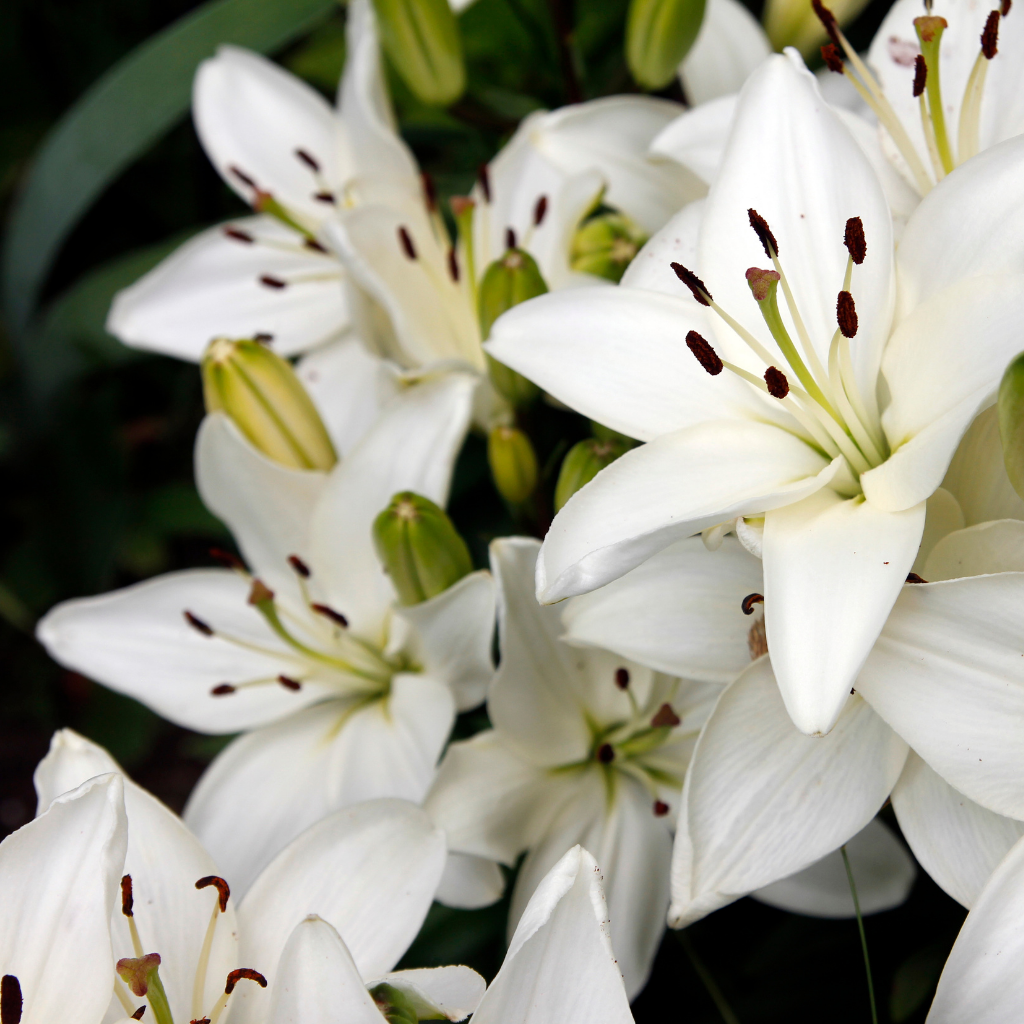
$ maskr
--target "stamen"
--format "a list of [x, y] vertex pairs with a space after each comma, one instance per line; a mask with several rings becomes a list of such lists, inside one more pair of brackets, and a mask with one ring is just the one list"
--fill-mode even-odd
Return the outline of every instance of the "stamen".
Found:
[[486, 163], [480, 163], [478, 170], [478, 181], [485, 201], [490, 205], [492, 197], [488, 165]]
[[605, 743], [599, 747], [597, 754], [597, 760], [603, 764], [609, 764], [615, 759], [615, 751], [611, 744]]
[[863, 224], [860, 216], [847, 219], [844, 237], [844, 243], [854, 264], [861, 265], [866, 257], [866, 241]]
[[660, 800], [656, 800], [652, 806], [653, 814], [657, 817], [662, 817], [668, 814], [670, 810], [670, 806], [666, 803]]
[[245, 979], [254, 981], [262, 988], [267, 988], [267, 982], [265, 977], [255, 970], [247, 968], [243, 968], [232, 971], [228, 974], [224, 993], [218, 1001], [210, 1015], [209, 1020], [210, 1024], [216, 1024], [226, 1005], [231, 994], [239, 981]]
[[192, 998], [192, 1011], [194, 1018], [199, 1018], [202, 1013], [203, 1000], [209, 961], [219, 915], [225, 913], [230, 895], [230, 889], [227, 882], [219, 876], [209, 875], [196, 880], [195, 887], [198, 891], [213, 885], [217, 889], [218, 897], [214, 904], [203, 942], [194, 979]]
[[686, 336], [686, 344], [705, 370], [711, 375], [717, 375], [722, 372], [724, 364], [713, 348], [698, 332], [690, 330]]
[[970, 73], [962, 101], [958, 135], [959, 142], [958, 156], [960, 164], [978, 153], [979, 147], [980, 115], [988, 64], [998, 53], [998, 27], [1001, 14], [999, 10], [994, 10], [989, 13], [981, 38], [981, 50]]
[[274, 339], [274, 334], [263, 332], [258, 332], [253, 335], [253, 340], [261, 344], [270, 344]]
[[232, 165], [229, 169], [230, 173], [232, 174], [244, 184], [255, 191], [259, 191], [257, 184], [251, 177], [236, 166]]
[[833, 43], [828, 43], [821, 47], [821, 55], [824, 62], [830, 71], [840, 74], [844, 74], [844, 63], [839, 48]]
[[772, 260], [778, 255], [779, 249], [776, 239], [766, 221], [752, 208], [748, 208], [748, 217], [750, 225], [759, 239], [767, 257]]
[[255, 240], [254, 236], [244, 230], [231, 226], [223, 228], [224, 235], [236, 241], [247, 244], [253, 244]]
[[410, 234], [405, 226], [398, 227], [398, 233], [400, 244], [407, 258], [412, 261], [417, 260], [417, 253]]
[[911, 584], [923, 584], [928, 582], [916, 573], [912, 572], [907, 575], [906, 583]]
[[1009, 13], [1011, 9], [1012, 4], [1012, 0], [1003, 0], [1000, 9], [1001, 15], [1005, 18]]
[[292, 691], [299, 691], [301, 688], [301, 682], [285, 675], [282, 674], [277, 676], [277, 682], [279, 683], [285, 688]]
[[764, 378], [767, 385], [768, 393], [780, 400], [784, 399], [789, 393], [790, 388], [788, 380], [783, 372], [771, 365], [764, 373]]
[[545, 219], [548, 207], [548, 200], [546, 195], [541, 195], [538, 199], [534, 208], [533, 221], [535, 227], [539, 227]]
[[210, 695], [219, 697], [232, 694], [236, 692], [236, 688], [234, 685], [227, 683], [223, 683], [215, 686], [210, 690]]
[[811, 5], [814, 12], [819, 19], [834, 45], [841, 46], [841, 40], [836, 20], [831, 11], [819, 0], [811, 0]]
[[146, 1005], [144, 1004], [138, 1008], [131, 1014], [131, 1019], [137, 1020], [141, 1020], [145, 1013], [146, 1009]]
[[199, 618], [189, 611], [185, 610], [183, 615], [188, 624], [199, 633], [207, 637], [214, 636], [214, 631], [206, 622]]
[[671, 267], [680, 281], [689, 288], [695, 300], [702, 305], [711, 306], [712, 296], [702, 281], [692, 272], [679, 263], [671, 262]]
[[292, 554], [287, 557], [288, 563], [295, 572], [303, 579], [309, 579], [311, 576], [311, 571], [304, 561], [298, 555]]
[[218, 894], [218, 900], [219, 908], [222, 913], [226, 911], [227, 905], [230, 895], [230, 888], [227, 882], [220, 876], [211, 875], [205, 876], [196, 881], [195, 887], [198, 891], [211, 886], [216, 887]]
[[259, 283], [269, 288], [277, 290], [284, 290], [287, 286], [287, 282], [275, 276], [265, 274], [258, 278]]
[[310, 606], [313, 611], [329, 619], [342, 628], [347, 628], [349, 623], [346, 616], [325, 604], [319, 603], [313, 603]]
[[655, 714], [651, 719], [650, 724], [652, 728], [659, 728], [674, 727], [680, 724], [681, 720], [669, 703], [663, 703]]
[[453, 283], [458, 283], [460, 279], [460, 270], [456, 251], [453, 247], [448, 249], [447, 261], [448, 271]]
[[303, 240], [303, 247], [310, 250], [323, 254], [327, 254], [329, 250], [314, 238], [308, 237]]
[[982, 53], [987, 60], [992, 60], [998, 52], [998, 30], [1000, 14], [999, 10], [992, 10], [988, 16], [981, 37], [981, 43]]
[[432, 214], [437, 211], [437, 193], [435, 184], [430, 174], [425, 171], [421, 171], [421, 179], [427, 211]]
[[120, 884], [121, 894], [121, 909], [124, 916], [129, 918], [133, 917], [133, 889], [131, 876], [127, 874], [122, 877]]
[[301, 148], [294, 149], [294, 155], [312, 171], [319, 173], [321, 169], [319, 162], [307, 151]]
[[505, 233], [505, 241], [506, 249], [517, 249], [517, 239], [515, 231], [512, 227], [507, 227]]
[[337, 200], [334, 194], [329, 191], [320, 191], [313, 194], [313, 198], [318, 201], [332, 204], [336, 204]]
[[629, 686], [630, 682], [630, 675], [628, 670], [624, 667], [619, 667], [615, 673], [615, 683], [618, 688], [625, 691]]
[[927, 80], [927, 66], [923, 56], [920, 53], [915, 56], [914, 66], [915, 70], [913, 82], [913, 94], [914, 98], [918, 98], [924, 93]]
[[23, 1010], [23, 998], [19, 980], [15, 975], [7, 974], [0, 979], [0, 1024], [20, 1024]]
[[837, 298], [837, 321], [843, 336], [849, 339], [856, 336], [858, 329], [858, 318], [853, 297], [849, 291], [839, 291]]
[[208, 551], [208, 555], [228, 568], [247, 574], [247, 570], [245, 564], [235, 555], [222, 549], [215, 547], [211, 547]]
[[749, 616], [753, 614], [755, 605], [764, 603], [764, 595], [755, 592], [748, 595], [741, 601], [741, 609], [744, 614]]

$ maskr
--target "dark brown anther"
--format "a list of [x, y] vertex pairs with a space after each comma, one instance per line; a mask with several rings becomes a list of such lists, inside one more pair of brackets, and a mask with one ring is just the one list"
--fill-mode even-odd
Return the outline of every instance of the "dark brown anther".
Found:
[[122, 877], [120, 882], [121, 898], [121, 907], [123, 916], [128, 917], [133, 917], [133, 888], [131, 875], [127, 874]]
[[652, 728], [671, 728], [680, 724], [681, 720], [669, 703], [663, 703], [652, 718], [650, 723]]
[[603, 764], [609, 764], [614, 760], [615, 756], [614, 748], [608, 743], [604, 743], [598, 748], [597, 755], [597, 760]]
[[1000, 11], [992, 10], [988, 16], [981, 37], [981, 51], [987, 60], [991, 60], [997, 55], [998, 34], [1000, 15]]
[[256, 982], [262, 988], [267, 988], [267, 982], [264, 976], [255, 970], [248, 968], [240, 968], [232, 971], [228, 974], [225, 987], [225, 994], [231, 994], [239, 981], [245, 979]]
[[916, 573], [912, 572], [907, 575], [906, 583], [911, 584], [923, 584], [928, 582]]
[[790, 389], [787, 377], [783, 372], [774, 366], [769, 366], [764, 374], [764, 379], [766, 383], [768, 392], [771, 396], [779, 400], [786, 398]]
[[306, 237], [303, 242], [304, 247], [310, 250], [323, 254], [327, 254], [328, 249], [315, 239], [310, 237]]
[[777, 242], [767, 222], [752, 208], [748, 208], [748, 219], [751, 226], [761, 243], [768, 258], [773, 259], [779, 254], [779, 248]]
[[448, 271], [453, 283], [458, 283], [460, 276], [459, 264], [456, 251], [453, 247], [448, 250], [447, 261]]
[[202, 635], [209, 637], [214, 635], [214, 630], [205, 622], [186, 609], [183, 613], [184, 618], [190, 626]]
[[515, 231], [512, 227], [507, 227], [505, 233], [505, 241], [506, 249], [511, 250], [517, 248], [517, 239]]
[[703, 368], [711, 375], [717, 375], [722, 372], [723, 363], [711, 345], [697, 332], [692, 330], [687, 333], [686, 344]]
[[852, 217], [847, 220], [844, 235], [844, 243], [853, 262], [857, 265], [863, 264], [866, 254], [866, 241], [863, 224], [861, 217]]
[[285, 688], [293, 692], [301, 690], [301, 682], [293, 678], [280, 674], [277, 678], [277, 682]]
[[23, 999], [19, 980], [15, 975], [7, 974], [0, 979], [0, 1024], [20, 1024], [23, 1007]]
[[262, 332], [258, 332], [253, 335], [253, 340], [261, 344], [268, 345], [274, 341], [274, 336], [272, 333]]
[[314, 603], [310, 606], [314, 612], [328, 618], [336, 624], [343, 628], [348, 628], [348, 621], [345, 615], [324, 604]]
[[1001, 17], [1005, 18], [1010, 12], [1012, 5], [1012, 0], [1002, 0], [1000, 8]]
[[749, 615], [753, 614], [755, 605], [764, 603], [764, 595], [755, 592], [748, 595], [741, 601], [741, 609], [745, 615]]
[[215, 686], [210, 690], [210, 694], [217, 697], [230, 695], [236, 692], [236, 688], [234, 685], [227, 683], [223, 683]]
[[313, 198], [317, 201], [332, 204], [336, 204], [336, 198], [333, 192], [327, 191], [320, 191], [313, 194]]
[[146, 1009], [146, 1005], [144, 1004], [137, 1008], [131, 1016], [131, 1019], [137, 1020], [141, 1020], [145, 1013]]
[[630, 683], [630, 672], [624, 667], [619, 667], [615, 672], [615, 683], [618, 688], [622, 690], [626, 690]]
[[840, 49], [833, 43], [828, 43], [821, 47], [821, 55], [824, 62], [830, 71], [840, 74], [844, 74], [844, 64]]
[[486, 163], [480, 163], [478, 170], [478, 181], [484, 198], [487, 203], [490, 203], [492, 198], [489, 171], [488, 167]]
[[424, 196], [426, 206], [429, 213], [434, 213], [437, 209], [437, 193], [435, 184], [431, 176], [424, 170], [421, 174], [421, 180]]
[[539, 227], [545, 219], [548, 207], [548, 200], [546, 195], [541, 195], [536, 202], [533, 216], [534, 226]]
[[417, 259], [417, 252], [410, 234], [405, 226], [399, 226], [398, 231], [399, 241], [404, 253], [409, 260], [414, 261]]
[[214, 886], [218, 892], [218, 900], [221, 913], [225, 913], [230, 894], [230, 888], [228, 884], [222, 877], [213, 875], [203, 877], [196, 881], [195, 887], [198, 891], [210, 886]]
[[284, 290], [287, 286], [287, 282], [277, 277], [270, 275], [261, 275], [259, 278], [259, 283], [269, 288], [277, 290]]
[[209, 556], [219, 562], [226, 567], [238, 571], [247, 571], [244, 563], [235, 555], [222, 549], [215, 547], [211, 547], [208, 551]]
[[919, 97], [924, 93], [927, 81], [927, 64], [922, 54], [916, 54], [914, 62], [913, 95], [915, 99]]
[[837, 320], [841, 333], [847, 338], [852, 338], [856, 336], [858, 329], [858, 317], [856, 312], [855, 303], [851, 293], [846, 291], [842, 291], [838, 293], [836, 306]]
[[829, 36], [833, 44], [837, 46], [841, 46], [841, 42], [837, 24], [835, 17], [831, 11], [819, 0], [811, 0], [811, 4], [814, 12], [821, 22], [825, 30]]
[[319, 162], [307, 151], [301, 148], [297, 148], [294, 152], [295, 156], [313, 172], [319, 173], [321, 168]]
[[231, 166], [229, 170], [237, 179], [250, 188], [259, 192], [258, 186], [252, 178], [236, 166]]
[[291, 568], [301, 577], [307, 579], [311, 577], [311, 571], [305, 562], [297, 554], [292, 554], [288, 556], [287, 561]]
[[663, 817], [669, 813], [670, 807], [668, 804], [660, 800], [656, 800], [652, 806], [653, 814], [657, 817]]
[[694, 273], [678, 263], [673, 262], [669, 264], [679, 280], [688, 287], [696, 301], [702, 305], [709, 306], [713, 300], [709, 291], [701, 280]]
[[265, 603], [272, 602], [274, 598], [274, 592], [258, 579], [253, 580], [248, 600], [248, 603], [255, 606]]
[[247, 244], [252, 244], [255, 240], [251, 234], [241, 229], [232, 226], [228, 226], [222, 229], [225, 236], [236, 241]]
[[190, 1024], [211, 1024], [210, 1019], [206, 1017], [198, 1019], [194, 1019], [190, 1021]]

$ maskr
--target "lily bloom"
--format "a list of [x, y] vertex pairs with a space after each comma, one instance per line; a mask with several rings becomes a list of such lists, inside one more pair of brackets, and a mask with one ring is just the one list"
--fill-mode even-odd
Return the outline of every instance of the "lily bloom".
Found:
[[958, 442], [977, 413], [991, 403], [1003, 369], [1019, 348], [1019, 324], [1024, 312], [1024, 278], [1015, 215], [1024, 179], [1024, 141], [1014, 140], [986, 151], [936, 187], [911, 216], [898, 251], [894, 250], [891, 215], [878, 179], [854, 138], [822, 99], [816, 82], [794, 54], [772, 57], [751, 77], [742, 93], [724, 162], [704, 205], [684, 209], [643, 251], [617, 289], [546, 295], [514, 308], [495, 324], [488, 352], [582, 413], [646, 443], [624, 455], [573, 496], [556, 518], [543, 544], [537, 570], [537, 597], [548, 603], [595, 589], [629, 571], [677, 539], [745, 517], [763, 517], [765, 623], [770, 661], [788, 712], [801, 732], [823, 736], [835, 725], [918, 555], [927, 501], [939, 486]]

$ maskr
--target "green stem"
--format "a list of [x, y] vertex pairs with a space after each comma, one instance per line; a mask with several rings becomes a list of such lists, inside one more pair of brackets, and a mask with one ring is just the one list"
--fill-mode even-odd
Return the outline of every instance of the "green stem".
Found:
[[866, 936], [855, 881], [845, 844], [840, 848], [854, 905], [860, 938], [865, 968], [867, 984], [872, 1020], [872, 1024], [878, 1024], [878, 1019]]
[[680, 941], [696, 974], [697, 974], [726, 1024], [740, 1024], [739, 1019], [729, 1005], [711, 973], [697, 955], [688, 934], [684, 931], [679, 934]]

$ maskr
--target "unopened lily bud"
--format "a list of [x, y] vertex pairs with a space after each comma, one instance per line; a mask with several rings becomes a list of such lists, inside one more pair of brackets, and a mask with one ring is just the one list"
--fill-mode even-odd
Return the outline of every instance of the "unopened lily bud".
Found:
[[382, 43], [395, 69], [416, 96], [427, 104], [446, 106], [460, 97], [465, 88], [466, 80], [462, 45], [457, 22], [448, 0], [373, 0], [379, 24]]
[[1024, 497], [1024, 351], [1008, 365], [1003, 377], [998, 392], [998, 417], [1005, 467], [1011, 483], [1018, 494]]
[[[794, 46], [807, 58], [817, 53], [819, 48], [830, 37], [808, 0], [767, 0], [762, 19], [767, 35], [776, 50], [781, 50], [786, 46]], [[828, 8], [840, 28], [848, 24], [858, 16], [867, 4], [867, 0], [829, 0]]]
[[[491, 263], [484, 275], [479, 288], [479, 316], [482, 338], [487, 339], [494, 321], [508, 310], [520, 303], [546, 293], [549, 289], [534, 259], [529, 253], [517, 248], [510, 248], [503, 256]], [[539, 394], [539, 388], [520, 374], [488, 356], [487, 362], [490, 377], [496, 389], [515, 407], [522, 407], [532, 402]]]
[[396, 494], [387, 508], [375, 518], [372, 534], [376, 552], [395, 589], [401, 605], [415, 605], [438, 595], [472, 571], [472, 563], [468, 547], [443, 509], [426, 497], [409, 491]]
[[699, 33], [705, 10], [705, 0], [632, 0], [628, 11], [626, 31], [626, 56], [628, 65], [637, 83], [645, 88], [654, 90], [665, 88], [676, 74], [679, 65], [690, 49]]
[[381, 1014], [392, 1024], [418, 1024], [419, 1018], [417, 1009], [407, 995], [400, 989], [395, 986], [385, 983], [381, 983], [370, 989], [370, 994]]
[[571, 496], [592, 480], [600, 471], [624, 454], [630, 447], [628, 442], [591, 438], [579, 442], [570, 449], [562, 463], [554, 495], [554, 505], [556, 513], [564, 506]]
[[204, 396], [207, 412], [221, 411], [227, 414], [252, 444], [270, 458], [286, 466], [302, 469], [329, 470], [337, 461], [333, 444], [311, 399], [289, 363], [255, 340], [218, 338], [210, 343], [201, 362]]
[[503, 498], [512, 504], [521, 504], [528, 499], [536, 487], [538, 476], [538, 462], [532, 445], [526, 434], [517, 428], [509, 426], [497, 426], [492, 429], [488, 438], [488, 458], [495, 486]]
[[648, 236], [632, 219], [619, 212], [607, 212], [590, 218], [576, 232], [572, 240], [570, 252], [570, 261], [573, 270], [594, 275], [618, 283], [641, 247], [647, 242]]

